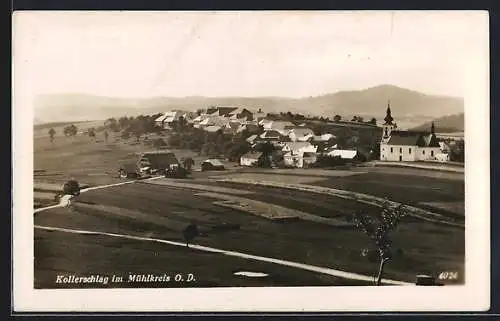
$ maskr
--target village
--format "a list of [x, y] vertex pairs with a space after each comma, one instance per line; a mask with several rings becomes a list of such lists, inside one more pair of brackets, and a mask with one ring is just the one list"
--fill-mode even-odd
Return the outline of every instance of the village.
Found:
[[[173, 133], [182, 128], [191, 128], [202, 130], [208, 136], [212, 134], [220, 134], [227, 137], [238, 137], [244, 140], [245, 144], [231, 159], [225, 155], [227, 160], [235, 160], [242, 166], [299, 168], [318, 167], [325, 167], [371, 161], [398, 162], [457, 163], [463, 162], [463, 138], [457, 137], [439, 136], [433, 122], [428, 132], [401, 130], [392, 116], [390, 103], [388, 103], [382, 125], [377, 126], [375, 117], [366, 123], [362, 117], [355, 117], [350, 121], [343, 121], [340, 115], [336, 115], [332, 121], [327, 118], [306, 116], [300, 114], [282, 113], [264, 113], [260, 107], [255, 113], [246, 108], [232, 107], [212, 107], [195, 112], [169, 111], [154, 119], [155, 125], [167, 133]], [[206, 156], [225, 156], [217, 153]]]

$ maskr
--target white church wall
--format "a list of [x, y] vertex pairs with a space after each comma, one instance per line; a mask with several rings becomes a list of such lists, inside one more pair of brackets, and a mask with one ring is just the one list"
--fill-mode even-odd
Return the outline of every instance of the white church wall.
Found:
[[418, 155], [418, 160], [426, 161], [427, 160], [436, 160], [436, 155], [440, 154], [442, 152], [441, 151], [440, 147], [421, 147], [423, 148], [419, 148]]

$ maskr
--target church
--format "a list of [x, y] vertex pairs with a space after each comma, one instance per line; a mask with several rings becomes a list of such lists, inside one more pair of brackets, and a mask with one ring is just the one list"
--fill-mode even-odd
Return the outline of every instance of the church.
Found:
[[431, 126], [430, 132], [406, 131], [398, 130], [393, 118], [391, 115], [390, 102], [387, 107], [386, 116], [384, 119], [383, 130], [380, 146], [380, 160], [385, 161], [423, 161], [436, 160], [436, 155], [441, 154], [441, 149], [435, 133], [434, 122]]

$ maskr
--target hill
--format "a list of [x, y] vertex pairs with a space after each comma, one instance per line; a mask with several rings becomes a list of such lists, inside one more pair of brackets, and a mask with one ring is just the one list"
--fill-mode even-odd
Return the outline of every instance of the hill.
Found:
[[224, 106], [239, 106], [254, 110], [261, 108], [266, 112], [290, 112], [332, 117], [336, 114], [342, 115], [344, 119], [357, 115], [365, 117], [383, 118], [387, 103], [390, 99], [393, 111], [393, 115], [400, 123], [406, 119], [419, 120], [419, 123], [445, 115], [463, 112], [463, 99], [454, 97], [429, 95], [390, 85], [382, 85], [362, 90], [352, 91], [345, 91], [313, 97], [307, 97], [295, 99], [282, 97], [192, 97], [173, 98], [169, 97], [159, 97], [140, 99], [134, 99], [103, 97], [81, 94], [63, 94], [38, 96], [35, 102], [35, 118], [40, 122], [73, 121], [95, 119], [105, 119], [110, 117], [129, 116], [135, 116], [141, 114], [151, 114], [168, 110], [175, 109], [190, 111], [215, 105]]
[[[433, 121], [434, 123], [436, 132], [441, 133], [464, 132], [464, 112], [459, 114], [449, 115], [434, 119]], [[428, 130], [431, 126], [432, 121], [423, 124], [419, 126], [412, 128], [414, 130]]]

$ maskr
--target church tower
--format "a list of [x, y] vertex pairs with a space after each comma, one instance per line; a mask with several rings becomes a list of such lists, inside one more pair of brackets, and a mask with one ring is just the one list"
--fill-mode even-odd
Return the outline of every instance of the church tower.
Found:
[[385, 122], [382, 126], [383, 130], [382, 139], [382, 143], [384, 143], [388, 141], [390, 137], [391, 133], [391, 131], [395, 129], [396, 127], [396, 123], [394, 123], [394, 119], [391, 114], [390, 101], [389, 101], [387, 106], [386, 115], [384, 119]]

